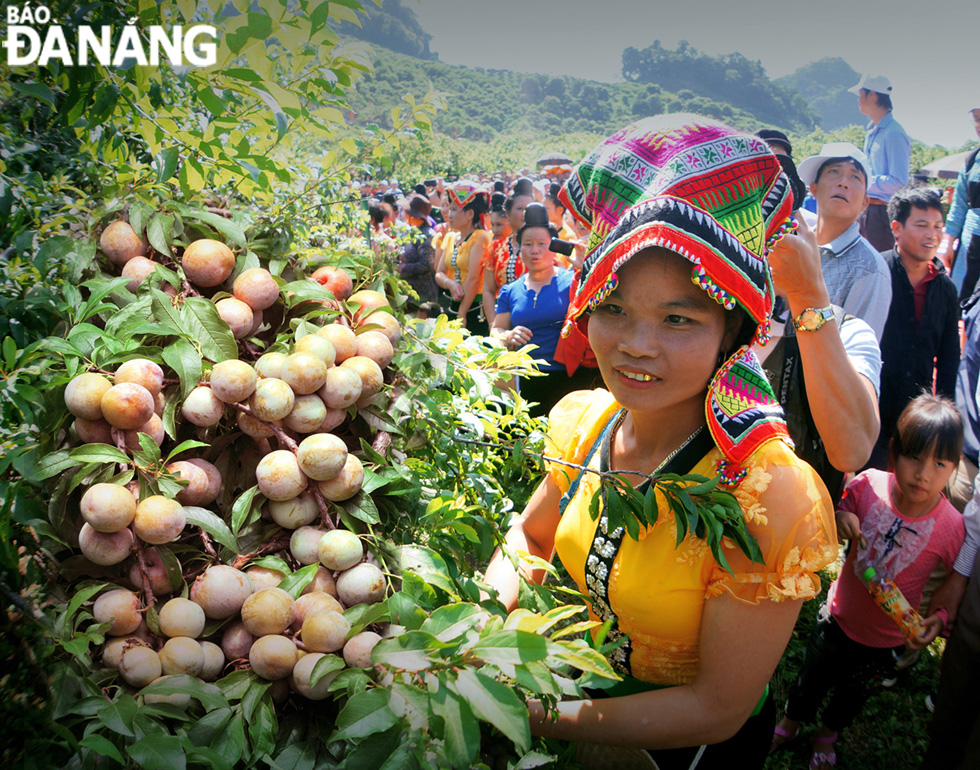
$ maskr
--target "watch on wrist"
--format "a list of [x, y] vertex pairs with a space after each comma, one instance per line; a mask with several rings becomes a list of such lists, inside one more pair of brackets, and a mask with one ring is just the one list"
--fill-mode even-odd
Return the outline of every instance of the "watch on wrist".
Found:
[[800, 314], [793, 318], [793, 326], [797, 331], [806, 332], [818, 331], [826, 322], [834, 318], [833, 305], [829, 305], [822, 308], [815, 308], [809, 307], [804, 309]]

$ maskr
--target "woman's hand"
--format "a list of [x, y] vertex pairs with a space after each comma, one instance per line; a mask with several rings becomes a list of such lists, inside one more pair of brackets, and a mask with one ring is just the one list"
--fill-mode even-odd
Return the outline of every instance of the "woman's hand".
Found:
[[450, 294], [452, 299], [453, 300], [458, 302], [463, 298], [464, 292], [462, 285], [457, 281], [447, 277], [446, 283], [446, 287]]
[[944, 622], [938, 615], [934, 614], [922, 620], [922, 630], [920, 634], [906, 639], [906, 645], [909, 649], [916, 650], [921, 650], [928, 646], [941, 632], [944, 626]]
[[526, 327], [522, 326], [516, 326], [508, 332], [505, 340], [508, 348], [516, 350], [529, 342], [534, 334]]
[[852, 512], [839, 510], [835, 513], [838, 535], [838, 541], [860, 539], [861, 535], [860, 525], [860, 521], [856, 514]]

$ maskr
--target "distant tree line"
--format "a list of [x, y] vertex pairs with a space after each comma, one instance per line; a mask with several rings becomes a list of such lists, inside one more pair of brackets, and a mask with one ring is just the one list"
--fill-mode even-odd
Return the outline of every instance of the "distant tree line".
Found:
[[628, 82], [657, 85], [662, 89], [675, 92], [682, 98], [685, 90], [711, 100], [718, 100], [749, 112], [762, 122], [777, 126], [791, 127], [798, 130], [810, 130], [820, 125], [820, 116], [798, 91], [780, 85], [769, 79], [760, 61], [753, 61], [738, 53], [715, 57], [701, 53], [686, 41], [681, 40], [676, 50], [665, 48], [658, 40], [645, 49], [629, 47], [624, 50], [622, 58], [622, 75]]
[[438, 54], [431, 51], [429, 47], [432, 36], [423, 29], [412, 9], [403, 5], [401, 0], [382, 0], [380, 6], [365, 2], [366, 17], [362, 18], [360, 26], [349, 21], [340, 22], [336, 24], [337, 31], [405, 55], [425, 60], [438, 60]]

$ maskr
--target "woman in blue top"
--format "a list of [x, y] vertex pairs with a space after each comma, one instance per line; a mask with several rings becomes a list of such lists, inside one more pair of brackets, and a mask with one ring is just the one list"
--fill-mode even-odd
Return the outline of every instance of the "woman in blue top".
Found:
[[521, 395], [528, 401], [538, 402], [539, 406], [531, 410], [532, 414], [543, 415], [564, 395], [574, 390], [591, 387], [597, 371], [580, 367], [573, 376], [569, 377], [564, 365], [555, 361], [555, 352], [568, 308], [574, 272], [556, 266], [554, 256], [550, 249], [551, 238], [557, 237], [557, 230], [549, 223], [547, 209], [541, 204], [528, 204], [524, 214], [524, 226], [518, 231], [517, 238], [521, 259], [528, 270], [524, 275], [503, 287], [498, 296], [491, 334], [501, 340], [509, 349], [516, 350], [530, 343], [538, 347], [531, 355], [543, 362], [538, 367], [546, 376], [522, 378], [519, 385]]
[[[969, 298], [976, 289], [980, 275], [980, 158], [973, 152], [969, 157], [966, 165], [958, 176], [953, 197], [945, 227], [948, 247], [954, 239], [960, 239], [953, 264], [951, 277], [959, 290], [961, 301]], [[975, 107], [970, 111], [977, 134], [980, 137], [980, 107]]]

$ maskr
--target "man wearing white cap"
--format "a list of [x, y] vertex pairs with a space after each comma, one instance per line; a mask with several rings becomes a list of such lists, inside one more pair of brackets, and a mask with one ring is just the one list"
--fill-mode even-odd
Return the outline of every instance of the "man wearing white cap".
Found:
[[[890, 272], [882, 256], [860, 232], [859, 219], [868, 206], [867, 185], [870, 177], [868, 160], [864, 153], [849, 142], [825, 143], [819, 155], [807, 157], [798, 166], [799, 175], [817, 201], [816, 239], [820, 247], [821, 267], [831, 303], [840, 306], [848, 313], [864, 320], [874, 331], [880, 343], [891, 300], [892, 290]], [[833, 312], [825, 308], [827, 320]]]
[[887, 205], [893, 194], [908, 183], [911, 146], [910, 141], [904, 129], [893, 117], [891, 100], [892, 86], [888, 78], [880, 75], [864, 74], [858, 84], [847, 90], [858, 96], [858, 104], [860, 112], [870, 118], [865, 139], [864, 152], [870, 163], [867, 194], [870, 204], [861, 219], [861, 232], [879, 252], [894, 248], [894, 241], [887, 212]]

